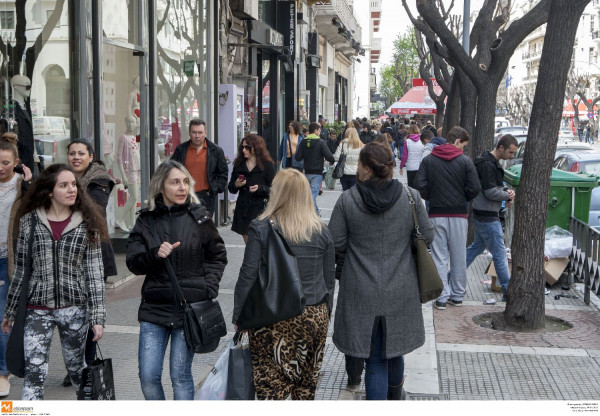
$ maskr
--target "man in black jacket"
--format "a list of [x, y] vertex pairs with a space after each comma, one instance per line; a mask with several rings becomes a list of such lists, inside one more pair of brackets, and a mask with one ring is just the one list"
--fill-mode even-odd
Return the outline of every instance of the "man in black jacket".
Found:
[[320, 137], [321, 126], [317, 123], [312, 122], [309, 126], [309, 133], [301, 142], [295, 155], [296, 160], [300, 161], [304, 160], [304, 172], [310, 184], [315, 208], [318, 214], [319, 210], [316, 201], [317, 196], [319, 192], [323, 178], [322, 174], [324, 167], [324, 159], [333, 164], [335, 160], [326, 143]]
[[177, 146], [171, 158], [180, 163], [189, 171], [195, 182], [194, 190], [197, 196], [203, 201], [207, 208], [210, 217], [213, 215], [215, 207], [215, 199], [218, 194], [224, 192], [228, 181], [228, 169], [223, 149], [206, 138], [206, 124], [203, 120], [197, 119], [192, 119], [189, 124], [189, 130], [190, 140]]
[[[459, 127], [454, 127], [448, 132], [446, 143], [435, 147], [430, 154], [423, 159], [415, 178], [415, 188], [420, 192], [423, 199], [429, 201], [429, 216], [434, 227], [435, 235], [432, 245], [432, 256], [445, 288], [433, 306], [438, 309], [445, 309], [447, 303], [456, 306], [461, 306], [467, 283], [466, 249], [468, 222], [467, 218], [468, 202], [478, 195], [481, 188], [475, 167], [469, 158], [463, 154], [463, 149], [468, 143], [470, 138], [467, 132]], [[448, 271], [451, 267], [452, 274], [448, 277]]]

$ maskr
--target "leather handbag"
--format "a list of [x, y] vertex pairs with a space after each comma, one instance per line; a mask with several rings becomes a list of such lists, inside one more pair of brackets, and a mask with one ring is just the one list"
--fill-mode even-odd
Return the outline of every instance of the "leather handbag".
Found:
[[[217, 299], [210, 299], [198, 302], [192, 303], [187, 302], [179, 285], [173, 268], [169, 259], [164, 259], [164, 263], [168, 273], [171, 278], [176, 299], [183, 308], [183, 328], [187, 346], [189, 350], [195, 353], [206, 353], [214, 351], [218, 346], [221, 338], [227, 334], [226, 326], [223, 314]], [[161, 244], [154, 222], [150, 221], [152, 234], [157, 244]]]
[[302, 314], [306, 304], [296, 258], [285, 239], [281, 234], [273, 220], [269, 219], [269, 224], [266, 242], [266, 254], [262, 256], [257, 279], [250, 291], [237, 321], [238, 330], [244, 330], [265, 327], [277, 322], [292, 318]]
[[414, 254], [417, 267], [418, 282], [419, 286], [420, 299], [423, 304], [436, 299], [440, 296], [444, 288], [443, 282], [440, 278], [435, 264], [428, 250], [426, 241], [420, 233], [418, 219], [416, 212], [415, 201], [410, 191], [407, 187], [406, 189], [412, 211], [415, 230], [414, 246], [415, 250]]
[[16, 316], [9, 337], [6, 348], [5, 356], [7, 368], [10, 373], [20, 378], [24, 378], [25, 366], [24, 341], [24, 333], [25, 321], [27, 310], [26, 308], [28, 295], [29, 283], [31, 275], [31, 266], [32, 248], [34, 237], [34, 233], [37, 222], [37, 215], [31, 212], [30, 229], [27, 254], [19, 299]]
[[333, 170], [332, 177], [335, 179], [339, 179], [343, 178], [346, 159], [346, 155], [343, 151], [343, 143], [342, 146], [342, 150], [340, 156], [336, 165]]

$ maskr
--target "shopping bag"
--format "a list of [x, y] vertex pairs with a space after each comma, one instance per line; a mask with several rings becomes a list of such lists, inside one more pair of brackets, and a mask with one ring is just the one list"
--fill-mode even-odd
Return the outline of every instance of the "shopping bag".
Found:
[[326, 174], [325, 179], [326, 188], [331, 190], [335, 188], [335, 181], [336, 181], [333, 177], [333, 173], [334, 169], [331, 167], [330, 167]]
[[[242, 343], [242, 337], [240, 333], [236, 333], [233, 340], [234, 344], [229, 353], [229, 358], [227, 386], [226, 400], [254, 400], [255, 394], [252, 373], [252, 359], [248, 341]], [[248, 340], [246, 335], [245, 340]]]
[[233, 338], [217, 361], [196, 395], [196, 400], [225, 400], [227, 385], [229, 358], [230, 350], [234, 345]]
[[118, 207], [124, 207], [126, 204], [129, 195], [127, 190], [124, 185], [120, 184], [118, 185], [117, 186], [117, 195]]
[[89, 366], [82, 371], [82, 378], [77, 397], [78, 400], [116, 400], [112, 363], [112, 359], [104, 359], [98, 347], [99, 358], [95, 359]]

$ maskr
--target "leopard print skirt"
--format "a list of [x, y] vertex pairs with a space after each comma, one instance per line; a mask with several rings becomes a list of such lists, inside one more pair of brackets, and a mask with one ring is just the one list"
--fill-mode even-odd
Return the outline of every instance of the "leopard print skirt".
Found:
[[306, 306], [304, 313], [299, 316], [258, 329], [249, 330], [249, 339], [252, 356], [254, 386], [258, 400], [285, 400], [290, 394], [293, 400], [314, 400], [320, 369], [322, 363], [327, 334], [329, 318], [326, 303], [313, 306]]

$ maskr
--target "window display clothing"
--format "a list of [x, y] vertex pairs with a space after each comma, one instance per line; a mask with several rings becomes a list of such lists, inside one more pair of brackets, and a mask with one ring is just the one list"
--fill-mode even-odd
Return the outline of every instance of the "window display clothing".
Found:
[[140, 145], [137, 141], [134, 135], [123, 134], [119, 139], [117, 153], [117, 161], [122, 170], [125, 174], [128, 183], [133, 184], [137, 184], [141, 183]]
[[18, 125], [18, 142], [17, 144], [20, 160], [34, 173], [34, 137], [32, 125], [32, 121], [30, 111], [25, 104], [13, 99], [15, 119]]
[[[257, 164], [250, 172], [244, 162], [239, 165], [233, 167], [231, 178], [228, 187], [230, 193], [235, 194], [239, 191], [239, 195], [236, 203], [232, 225], [232, 231], [245, 236], [248, 232], [249, 223], [253, 220], [264, 210], [265, 204], [269, 197], [271, 184], [275, 175], [275, 166], [269, 162], [264, 162], [264, 168], [261, 170]], [[243, 187], [239, 188], [235, 186], [235, 182], [240, 175], [245, 175], [246, 183]], [[250, 192], [249, 187], [254, 185], [258, 185], [258, 189], [254, 192]]]

